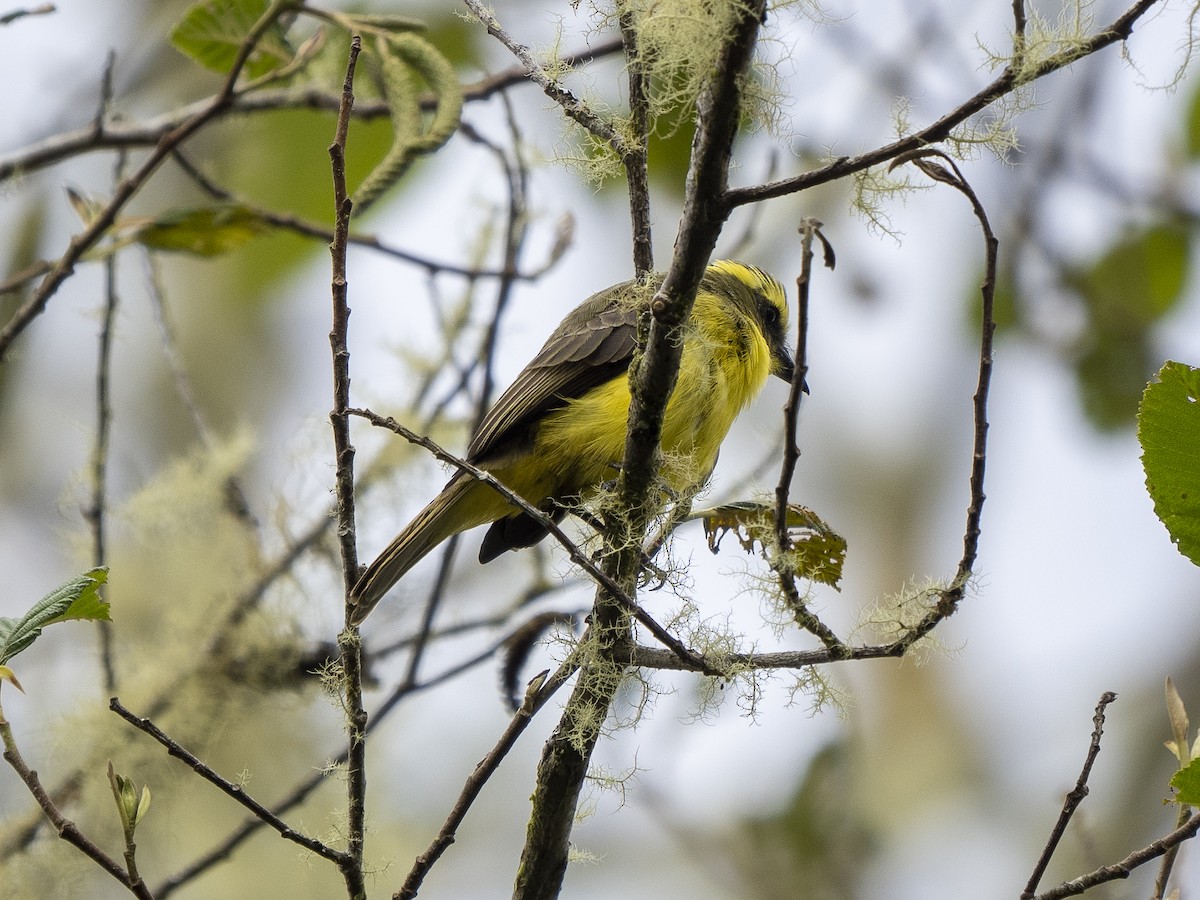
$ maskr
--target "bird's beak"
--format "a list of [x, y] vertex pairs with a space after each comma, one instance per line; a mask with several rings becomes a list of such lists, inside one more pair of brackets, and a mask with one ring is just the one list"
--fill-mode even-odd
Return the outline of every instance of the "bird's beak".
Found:
[[[780, 346], [773, 352], [774, 364], [773, 374], [791, 385], [795, 375], [795, 363], [789, 350], [784, 346]], [[804, 393], [810, 393], [806, 382], [801, 386]]]
[[795, 372], [795, 365], [791, 354], [787, 347], [782, 344], [774, 349], [773, 356], [774, 365], [773, 372], [776, 376], [789, 383], [793, 380]]

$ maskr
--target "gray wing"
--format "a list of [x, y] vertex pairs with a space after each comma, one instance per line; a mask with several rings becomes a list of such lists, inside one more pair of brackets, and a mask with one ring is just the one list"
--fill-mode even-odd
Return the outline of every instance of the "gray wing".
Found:
[[532, 361], [525, 367], [485, 416], [471, 442], [467, 455], [471, 461], [502, 454], [532, 438], [531, 425], [546, 414], [627, 370], [636, 344], [637, 308], [629, 302], [631, 283], [625, 283], [593, 295], [565, 318]]

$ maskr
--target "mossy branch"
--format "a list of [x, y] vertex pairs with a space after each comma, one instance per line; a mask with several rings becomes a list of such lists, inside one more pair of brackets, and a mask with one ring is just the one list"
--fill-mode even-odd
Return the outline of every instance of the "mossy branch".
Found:
[[[666, 404], [675, 384], [681, 356], [680, 330], [689, 317], [699, 283], [724, 222], [723, 206], [733, 142], [740, 116], [742, 80], [749, 65], [765, 10], [763, 0], [738, 7], [738, 19], [721, 54], [713, 76], [697, 103], [697, 127], [688, 174], [684, 210], [677, 234], [674, 255], [663, 285], [654, 300], [646, 349], [629, 370], [632, 396], [624, 461], [618, 481], [619, 508], [625, 512], [625, 533], [642, 535], [655, 510], [650, 499], [655, 484], [658, 450]], [[514, 891], [514, 900], [551, 900], [559, 895], [567, 866], [570, 836], [580, 793], [595, 744], [621, 680], [632, 639], [628, 613], [612, 596], [600, 589], [593, 608], [591, 637], [576, 685], [555, 732], [546, 743], [539, 764], [530, 820]], [[618, 535], [607, 538], [614, 551], [607, 556], [605, 569], [629, 595], [635, 593], [641, 562], [641, 540], [624, 540]]]
[[1079, 59], [1127, 39], [1139, 21], [1164, 0], [1138, 0], [1108, 26], [1059, 53], [1045, 57], [1035, 65], [1028, 65], [1025, 53], [1020, 53], [1021, 69], [1011, 64], [987, 86], [927, 127], [873, 150], [852, 157], [841, 156], [818, 168], [794, 177], [766, 184], [730, 190], [725, 197], [726, 204], [731, 208], [768, 199], [785, 196], [837, 180], [948, 139], [958, 126], [996, 101], [1027, 84], [1068, 66]]

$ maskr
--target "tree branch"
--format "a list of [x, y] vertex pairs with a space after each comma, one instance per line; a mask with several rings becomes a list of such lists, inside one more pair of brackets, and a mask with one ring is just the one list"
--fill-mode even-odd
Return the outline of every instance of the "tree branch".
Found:
[[361, 38], [355, 35], [351, 42], [334, 140], [329, 149], [333, 177], [335, 218], [334, 241], [331, 246], [333, 322], [329, 337], [332, 355], [334, 405], [329, 415], [334, 439], [337, 528], [343, 569], [345, 626], [338, 636], [342, 665], [343, 702], [348, 736], [347, 761], [347, 784], [348, 860], [340, 867], [351, 900], [366, 896], [362, 863], [365, 835], [366, 779], [366, 729], [368, 721], [363, 703], [361, 638], [352, 620], [353, 606], [349, 601], [350, 591], [359, 574], [355, 536], [354, 448], [350, 440], [349, 412], [350, 377], [348, 339], [350, 312], [347, 283], [347, 238], [353, 205], [346, 188], [345, 154], [350, 116], [354, 101], [353, 88], [356, 64], [361, 48]]
[[958, 125], [1015, 89], [1069, 65], [1112, 44], [1126, 40], [1132, 33], [1136, 23], [1154, 7], [1165, 0], [1139, 0], [1107, 27], [1069, 50], [1049, 57], [1031, 70], [1022, 72], [1010, 65], [993, 81], [958, 107], [922, 130], [871, 151], [852, 157], [840, 157], [825, 165], [798, 176], [763, 185], [732, 189], [724, 196], [729, 208], [795, 193], [833, 181], [894, 159], [902, 155], [945, 140]]
[[250, 796], [242, 786], [227, 780], [155, 725], [151, 719], [136, 715], [123, 705], [116, 696], [109, 700], [109, 708], [128, 723], [157, 741], [167, 752], [169, 756], [179, 759], [203, 779], [216, 787], [248, 810], [265, 825], [275, 830], [280, 836], [341, 867], [353, 864], [349, 854], [338, 851], [319, 840], [303, 834], [290, 826], [261, 803]]
[[1094, 728], [1085, 761], [1075, 786], [1066, 796], [1062, 810], [1038, 861], [1021, 895], [1021, 900], [1030, 900], [1035, 896], [1037, 887], [1057, 848], [1075, 811], [1090, 791], [1087, 784], [1092, 767], [1099, 754], [1107, 706], [1115, 700], [1117, 695], [1112, 692], [1105, 692], [1100, 698], [1093, 717]]
[[155, 900], [154, 895], [140, 879], [134, 880], [122, 865], [113, 859], [83, 833], [74, 822], [66, 818], [42, 785], [37, 773], [30, 768], [19, 751], [10, 725], [0, 711], [0, 739], [4, 746], [3, 757], [16, 772], [57, 832], [59, 837], [78, 849], [92, 860], [104, 871], [115, 879], [140, 900]]
[[[66, 250], [53, 265], [31, 296], [0, 329], [0, 363], [13, 342], [44, 310], [50, 299], [69, 276], [85, 253], [97, 243], [114, 223], [118, 214], [139, 191], [173, 150], [193, 135], [233, 102], [237, 79], [258, 42], [286, 7], [287, 3], [276, 0], [253, 26], [241, 45], [221, 90], [197, 112], [163, 135], [146, 160], [135, 171], [116, 186], [113, 196], [80, 233], [72, 238]], [[0, 169], [0, 180], [7, 176]]]
[[[716, 63], [714, 75], [697, 101], [697, 126], [685, 191], [684, 210], [677, 233], [674, 255], [662, 286], [651, 305], [650, 328], [644, 353], [630, 368], [631, 399], [626, 444], [617, 490], [621, 519], [619, 533], [605, 537], [611, 549], [604, 569], [628, 596], [633, 596], [641, 563], [641, 537], [653, 512], [647, 500], [653, 490], [664, 411], [679, 372], [682, 330], [728, 209], [723, 203], [734, 135], [739, 121], [742, 77], [748, 68], [765, 8], [763, 0], [738, 6], [737, 19]], [[574, 689], [555, 732], [546, 743], [538, 768], [530, 820], [513, 895], [515, 900], [551, 900], [560, 894], [568, 859], [569, 839], [589, 761], [622, 679], [631, 638], [626, 605], [603, 585], [597, 593], [591, 621], [591, 640]]]

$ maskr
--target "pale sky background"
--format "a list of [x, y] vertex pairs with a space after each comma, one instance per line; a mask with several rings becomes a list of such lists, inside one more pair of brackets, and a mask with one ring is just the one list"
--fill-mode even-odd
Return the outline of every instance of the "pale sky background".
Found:
[[[639, 769], [625, 793], [592, 791], [596, 813], [576, 830], [575, 843], [601, 859], [570, 869], [563, 898], [652, 897], [734, 897], [728, 864], [692, 838], [782, 807], [814, 752], [841, 735], [858, 737], [862, 779], [846, 802], [864, 807], [879, 839], [861, 897], [1017, 897], [1085, 756], [1095, 702], [1106, 689], [1118, 692], [1082, 815], [1093, 829], [1151, 820], [1151, 834], [1130, 826], [1124, 853], [1171, 829], [1175, 810], [1159, 805], [1171, 770], [1160, 684], [1169, 674], [1199, 711], [1200, 578], [1152, 514], [1132, 429], [1101, 435], [1082, 416], [1071, 374], [1047, 347], [1006, 335], [996, 347], [984, 530], [974, 592], [938, 635], [947, 649], [921, 669], [913, 661], [840, 665], [829, 676], [847, 694], [843, 715], [790, 703], [786, 676], [769, 684], [752, 718], [731, 701], [697, 724], [694, 677], [655, 677], [664, 694], [643, 723], [603, 741], [596, 758], [611, 774]], [[887, 205], [893, 237], [847, 215], [845, 191], [835, 188], [767, 204], [746, 259], [779, 275], [795, 300], [798, 218], [819, 214], [838, 253], [838, 270], [815, 275], [808, 381], [794, 494], [850, 540], [843, 591], [817, 593], [821, 614], [844, 633], [875, 598], [953, 571], [961, 551], [976, 353], [965, 300], [980, 271], [980, 236], [962, 198], [941, 187]], [[978, 45], [1004, 46], [1010, 3], [946, 3], [830, 2], [825, 26], [782, 11], [769, 23], [790, 103], [780, 135], [757, 134], [740, 142], [736, 183], [759, 180], [771, 148], [855, 153], [891, 137], [891, 100], [871, 73], [897, 65], [909, 80], [911, 123], [923, 127], [991, 78]], [[12, 392], [40, 413], [15, 443], [0, 440], [0, 474], [24, 485], [0, 498], [0, 556], [9, 575], [0, 614], [16, 615], [75, 569], [71, 544], [85, 533], [76, 506], [91, 433], [91, 361], [101, 272], [82, 266], [19, 348], [30, 361]], [[57, 14], [0, 29], [0, 91], [1, 154], [86, 120], [108, 47], [131, 69], [162, 38], [163, 22], [133, 27], [121, 2], [64, 1]], [[1194, 76], [1173, 92], [1155, 91], [1181, 59], [1184, 12], [1175, 3], [1138, 29], [1128, 47], [1141, 73], [1117, 62], [1117, 47], [1036, 89], [1043, 106], [1020, 119], [1021, 140], [1032, 149], [1054, 132], [1081, 79], [1099, 79], [1104, 98], [1088, 137], [1100, 157], [1135, 185], [1158, 177], [1179, 145]], [[493, 668], [483, 667], [439, 690], [412, 698], [375, 739], [375, 809], [400, 808], [416, 822], [378, 894], [433, 835], [467, 773], [505, 727]], [[285, 488], [304, 522], [328, 500], [328, 258], [318, 252], [270, 310], [290, 354], [277, 367], [292, 388], [267, 410], [248, 415], [258, 441], [251, 471], [260, 504]], [[551, 162], [533, 170], [529, 265], [539, 263], [560, 214], [575, 216], [575, 243], [562, 264], [535, 285], [519, 287], [504, 326], [500, 385], [517, 372], [570, 305], [630, 273], [624, 190], [594, 191], [571, 170]], [[539, 749], [559, 709], [552, 704], [525, 735], [428, 881], [423, 897], [508, 897]], [[350, 255], [355, 402], [384, 410], [401, 372], [396, 352], [426, 347], [433, 333], [422, 274], [363, 251]], [[369, 227], [402, 247], [445, 259], [464, 259], [483, 204], [502, 201], [495, 172], [479, 151], [457, 140]], [[778, 640], [762, 625], [759, 600], [738, 594], [746, 556], [707, 553], [697, 528], [679, 542], [705, 615], [725, 617], [758, 646], [809, 646], [795, 633]], [[1076, 184], [1058, 187], [1047, 201], [1059, 251], [1083, 262], [1147, 212]], [[709, 496], [717, 502], [779, 437], [784, 386], [774, 383], [733, 429]], [[436, 491], [444, 473], [428, 464], [428, 482], [377, 492], [360, 505], [360, 554], [367, 559]], [[130, 353], [118, 366], [114, 491], [127, 497], [147, 476], [124, 405], [137, 403], [139, 357]], [[563, 21], [568, 52], [581, 43], [570, 5], [497, 4], [497, 12], [521, 42], [544, 48]], [[963, 166], [1003, 238], [1024, 173], [985, 154]], [[451, 619], [480, 613], [507, 574], [524, 573], [532, 563], [518, 555], [478, 570], [473, 536], [458, 557], [469, 609], [446, 611]], [[1188, 299], [1161, 327], [1161, 359], [1200, 360], [1200, 311], [1193, 282]], [[547, 158], [562, 150], [561, 127], [543, 95], [530, 87], [513, 93], [527, 138]], [[72, 705], [77, 687], [43, 675], [24, 698], [5, 691], [5, 711], [20, 721]], [[120, 341], [153, 346], [139, 264], [129, 260]], [[101, 192], [110, 164], [98, 158], [34, 176], [38, 184], [81, 184]], [[1122, 795], [1126, 770], [1157, 752], [1163, 771], [1161, 795]], [[675, 232], [676, 200], [656, 195], [656, 259], [665, 266]], [[369, 620], [365, 637], [383, 642], [399, 634], [401, 612], [396, 601]], [[935, 23], [954, 43], [935, 54], [921, 51], [913, 19]], [[341, 612], [330, 602], [308, 624], [313, 636], [333, 637]], [[54, 228], [75, 228], [61, 189], [45, 194]], [[498, 108], [469, 106], [475, 125], [503, 135]], [[455, 643], [431, 655], [425, 671], [439, 671], [469, 652]], [[0, 195], [0, 222], [20, 213], [22, 182]], [[204, 278], [205, 263], [168, 263], [169, 280]], [[1182, 851], [1183, 877], [1200, 884], [1196, 847]], [[385, 439], [356, 427], [361, 462]], [[590, 87], [611, 94], [617, 73], [599, 66]], [[1140, 896], [1150, 889], [1147, 875], [1106, 897]], [[551, 605], [586, 604], [589, 591], [577, 587]], [[669, 597], [647, 594], [647, 608], [661, 614], [673, 607]], [[499, 45], [488, 55], [492, 70], [512, 64]], [[429, 582], [435, 567], [427, 562], [411, 577]], [[1093, 12], [1107, 22], [1116, 6], [1104, 3]], [[129, 115], [146, 115], [143, 101], [129, 101]], [[774, 489], [773, 469], [755, 489]], [[334, 585], [321, 574], [312, 595]], [[801, 164], [784, 155], [783, 173]]]

